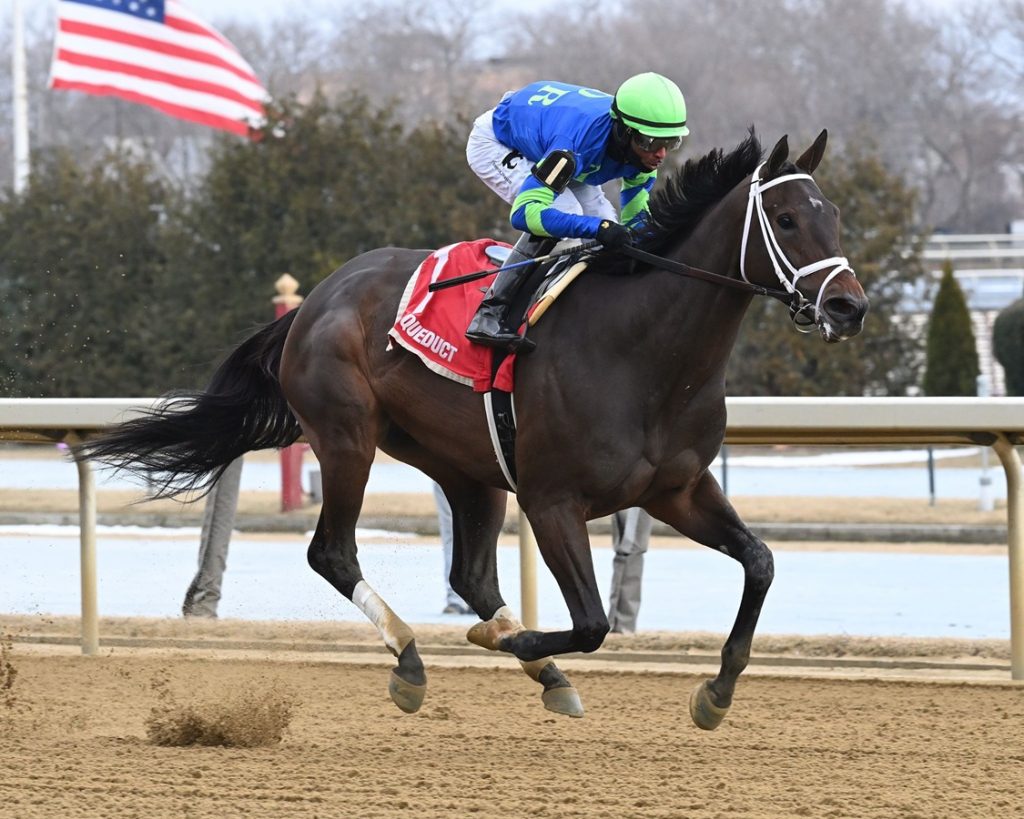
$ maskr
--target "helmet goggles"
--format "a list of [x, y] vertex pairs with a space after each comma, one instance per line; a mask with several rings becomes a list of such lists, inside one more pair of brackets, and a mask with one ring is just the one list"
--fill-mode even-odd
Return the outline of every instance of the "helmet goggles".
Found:
[[631, 140], [635, 148], [646, 153], [652, 153], [660, 151], [663, 148], [669, 151], [674, 151], [681, 147], [684, 141], [684, 137], [680, 136], [657, 137], [644, 134], [632, 128]]

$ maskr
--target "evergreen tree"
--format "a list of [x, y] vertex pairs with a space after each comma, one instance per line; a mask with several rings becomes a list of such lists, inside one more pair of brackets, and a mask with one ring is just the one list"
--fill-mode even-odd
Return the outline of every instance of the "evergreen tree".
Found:
[[363, 252], [385, 246], [435, 248], [457, 241], [495, 234], [495, 227], [507, 224], [507, 207], [488, 191], [466, 166], [464, 142], [467, 128], [426, 124], [406, 131], [389, 110], [374, 110], [365, 98], [354, 94], [332, 104], [319, 94], [308, 103], [282, 102], [258, 141], [222, 140], [214, 151], [210, 170], [180, 220], [179, 252], [172, 261], [192, 289], [195, 303], [185, 319], [189, 338], [215, 359], [255, 325], [269, 319], [273, 282], [285, 271], [296, 277], [303, 294], [345, 262]]
[[993, 352], [996, 359], [1004, 369], [1007, 394], [1013, 396], [1024, 396], [1024, 299], [1018, 299], [998, 314], [993, 327]]
[[919, 254], [925, 238], [914, 228], [914, 193], [896, 175], [890, 174], [877, 156], [864, 150], [827, 156], [815, 176], [822, 190], [842, 210], [842, 246], [871, 302], [862, 334], [840, 344], [824, 345], [817, 333], [799, 334], [790, 322], [783, 306], [769, 299], [755, 298], [746, 317], [728, 369], [729, 393], [740, 395], [901, 395], [917, 384], [921, 343], [908, 322], [900, 319], [899, 308], [905, 286], [924, 276]]
[[164, 341], [173, 326], [175, 287], [166, 280], [162, 242], [164, 206], [173, 199], [173, 192], [156, 180], [151, 165], [123, 154], [109, 153], [91, 167], [81, 168], [65, 151], [37, 157], [30, 187], [24, 195], [0, 201], [0, 391], [7, 396], [109, 396], [153, 393], [170, 379]]
[[173, 389], [203, 386], [220, 357], [256, 326], [272, 318], [273, 282], [285, 271], [295, 276], [306, 294], [320, 280], [357, 253], [388, 245], [431, 248], [488, 235], [511, 239], [506, 207], [466, 167], [464, 152], [465, 126], [424, 125], [406, 131], [388, 110], [373, 110], [364, 98], [351, 96], [333, 105], [318, 96], [309, 104], [284, 103], [258, 141], [218, 138], [209, 169], [187, 200], [160, 178], [150, 162], [111, 152], [94, 161], [75, 160], [67, 151], [37, 157], [31, 186], [23, 196], [10, 195], [0, 203], [0, 393], [21, 396], [153, 395]]
[[951, 262], [947, 260], [943, 266], [943, 273], [930, 317], [927, 335], [927, 350], [926, 369], [923, 386], [925, 394], [931, 396], [973, 396], [977, 394], [978, 359], [969, 311], [962, 291], [955, 279]]

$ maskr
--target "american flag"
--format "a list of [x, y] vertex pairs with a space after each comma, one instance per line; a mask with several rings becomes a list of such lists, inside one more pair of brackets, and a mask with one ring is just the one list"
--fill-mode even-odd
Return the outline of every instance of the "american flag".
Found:
[[176, 0], [62, 0], [58, 4], [58, 26], [50, 79], [50, 87], [116, 97], [157, 108], [168, 115], [244, 135], [264, 121], [264, 103], [269, 97], [250, 66], [227, 39]]

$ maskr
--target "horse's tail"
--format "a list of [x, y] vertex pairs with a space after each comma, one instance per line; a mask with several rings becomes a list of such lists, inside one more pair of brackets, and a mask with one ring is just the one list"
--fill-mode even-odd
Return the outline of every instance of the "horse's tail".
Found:
[[80, 445], [75, 451], [81, 456], [145, 478], [151, 490], [151, 497], [170, 497], [187, 491], [208, 491], [232, 461], [248, 451], [288, 446], [300, 436], [301, 430], [284, 397], [278, 376], [284, 341], [297, 313], [293, 310], [248, 338], [222, 362], [204, 391], [169, 393], [156, 408]]

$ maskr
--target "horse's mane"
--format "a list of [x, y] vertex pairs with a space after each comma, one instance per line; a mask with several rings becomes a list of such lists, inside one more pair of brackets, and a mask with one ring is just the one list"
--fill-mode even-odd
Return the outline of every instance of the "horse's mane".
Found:
[[709, 209], [755, 170], [762, 157], [762, 147], [752, 126], [746, 138], [727, 154], [720, 148], [713, 149], [701, 158], [687, 160], [682, 169], [668, 178], [663, 186], [655, 192], [650, 201], [650, 209], [654, 224], [651, 233], [641, 243], [645, 250], [656, 252], [664, 247], [670, 240], [679, 241], [690, 233]]
[[[644, 237], [637, 242], [637, 246], [649, 252], [660, 253], [671, 242], [676, 242], [690, 234], [710, 208], [721, 200], [747, 176], [753, 173], [762, 158], [763, 150], [752, 125], [747, 137], [727, 154], [720, 148], [713, 149], [702, 157], [687, 160], [681, 169], [665, 179], [665, 184], [655, 191], [650, 202], [652, 224]], [[619, 272], [623, 259], [616, 254], [599, 254], [590, 261], [588, 272]]]

